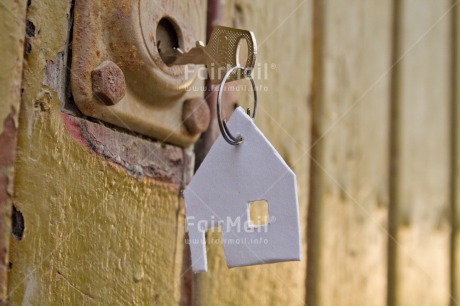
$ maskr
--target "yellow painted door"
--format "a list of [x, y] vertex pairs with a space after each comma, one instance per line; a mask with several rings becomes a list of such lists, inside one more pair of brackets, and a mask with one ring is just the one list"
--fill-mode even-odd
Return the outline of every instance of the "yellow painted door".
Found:
[[[303, 248], [303, 261], [227, 269], [218, 230], [207, 234], [208, 273], [193, 274], [184, 223], [185, 214], [182, 192], [220, 133], [216, 121], [216, 87], [199, 89], [210, 110], [211, 124], [194, 145], [181, 146], [83, 115], [73, 101], [72, 66], [75, 3], [88, 4], [85, 0], [0, 0], [0, 221], [0, 298], [9, 305], [300, 305], [319, 306], [400, 305], [406, 306], [459, 305], [459, 142], [459, 0], [340, 0], [193, 0], [151, 0], [152, 7], [160, 2], [172, 9], [194, 4], [198, 27], [208, 36], [215, 24], [253, 30], [259, 45], [255, 72], [259, 101], [256, 123], [297, 176]], [[252, 107], [252, 95], [245, 81], [225, 85], [224, 117], [228, 117], [236, 106]], [[133, 1], [122, 0], [118, 14], [126, 19]], [[128, 62], [138, 60], [131, 45], [125, 45]], [[86, 47], [96, 55], [100, 41], [93, 41]], [[101, 16], [94, 10], [91, 15], [97, 26]], [[109, 7], [116, 0], [96, 0]]]

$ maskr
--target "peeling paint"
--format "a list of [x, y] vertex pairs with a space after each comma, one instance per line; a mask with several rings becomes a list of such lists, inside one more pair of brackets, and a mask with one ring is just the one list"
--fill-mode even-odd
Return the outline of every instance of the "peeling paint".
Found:
[[[131, 135], [116, 131], [99, 124], [63, 113], [62, 118], [67, 130], [75, 140], [100, 156], [108, 160], [110, 164], [124, 168], [132, 175], [139, 179], [146, 177], [177, 185], [181, 183], [183, 172], [190, 173], [191, 162], [189, 162], [190, 158], [183, 149], [175, 146], [150, 141]], [[189, 174], [184, 180], [190, 181]]]
[[[14, 162], [15, 158], [15, 153], [17, 138], [17, 133], [18, 133], [16, 124], [14, 119], [16, 116], [16, 111], [14, 107], [11, 107], [11, 112], [8, 114], [3, 122], [3, 130], [0, 135], [0, 146], [3, 150], [0, 150], [0, 169], [6, 168], [12, 166]], [[0, 201], [1, 203], [1, 196]]]
[[7, 1], [1, 4], [0, 15], [0, 55], [2, 62], [0, 66], [0, 91], [2, 95], [0, 102], [0, 305], [6, 300], [7, 286], [7, 276], [9, 264], [9, 244], [11, 233], [11, 222], [10, 217], [12, 204], [12, 200], [14, 176], [14, 167], [16, 152], [18, 129], [18, 113], [20, 108], [21, 86], [22, 75], [25, 37], [25, 25], [26, 3], [23, 0]]
[[57, 53], [57, 54], [54, 60], [46, 59], [45, 72], [43, 83], [48, 86], [53, 90], [59, 93], [59, 100], [63, 101], [65, 97], [61, 94], [64, 93], [65, 83], [66, 70], [65, 59], [65, 53], [62, 51]]
[[13, 237], [17, 239], [19, 241], [23, 239], [25, 224], [24, 218], [21, 212], [13, 205], [12, 214], [12, 233]]
[[17, 116], [17, 112], [14, 106], [11, 106], [10, 112], [5, 118], [3, 122], [3, 128], [0, 134], [0, 217], [0, 301], [4, 299], [6, 288], [6, 276], [8, 257], [8, 239], [10, 228], [10, 222], [8, 219], [12, 200], [11, 200], [13, 172], [16, 153], [16, 149], [18, 132], [16, 121]]
[[148, 304], [169, 305], [178, 304], [180, 293], [177, 282], [180, 278], [183, 251], [184, 213], [180, 190], [190, 173], [190, 165], [193, 161], [191, 151], [157, 143], [115, 130], [84, 119], [79, 119], [61, 112], [61, 104], [65, 98], [65, 90], [62, 86], [67, 48], [71, 0], [31, 1], [27, 18], [35, 24], [35, 37], [29, 39], [33, 50], [29, 55], [24, 69], [22, 102], [19, 129], [14, 198], [15, 208], [22, 213], [25, 221], [23, 240], [10, 240], [9, 304], [65, 305], [82, 304], [94, 305], [107, 304]]

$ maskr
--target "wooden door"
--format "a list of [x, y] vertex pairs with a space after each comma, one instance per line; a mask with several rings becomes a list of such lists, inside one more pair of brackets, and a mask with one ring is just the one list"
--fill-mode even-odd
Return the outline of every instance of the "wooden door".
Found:
[[[80, 115], [72, 107], [72, 94], [69, 85], [72, 45], [73, 1], [23, 2], [22, 17], [8, 16], [22, 26], [18, 31], [18, 44], [24, 43], [23, 73], [20, 90], [11, 98], [21, 102], [13, 201], [4, 205], [13, 209], [13, 235], [10, 240], [8, 262], [4, 268], [9, 268], [7, 300], [12, 304], [156, 304], [160, 305], [233, 303], [237, 292], [241, 303], [276, 300], [288, 303], [303, 303], [305, 292], [306, 261], [263, 267], [252, 267], [228, 271], [223, 260], [222, 245], [213, 245], [209, 250], [210, 274], [191, 276], [188, 250], [184, 243], [184, 210], [181, 191], [192, 175], [195, 154], [192, 147], [182, 148], [135, 135]], [[304, 152], [308, 146], [310, 60], [308, 56], [297, 62], [289, 61], [290, 57], [300, 57], [305, 50], [288, 49], [284, 59], [276, 52], [271, 54], [271, 41], [284, 39], [293, 27], [301, 28], [296, 37], [288, 37], [291, 44], [311, 39], [309, 4], [298, 9], [294, 1], [277, 14], [273, 13], [274, 4], [270, 7], [261, 2], [254, 4], [229, 2], [213, 13], [221, 24], [251, 29], [259, 36], [261, 83], [259, 115], [258, 124], [271, 138], [288, 163], [298, 171], [301, 201], [302, 224], [305, 229], [307, 195], [308, 159]], [[198, 161], [217, 136], [215, 121], [196, 147]], [[275, 28], [271, 17], [289, 14], [295, 8], [296, 12], [284, 30], [269, 35]], [[248, 96], [227, 94], [228, 110], [237, 103], [243, 105], [250, 103]], [[259, 25], [247, 22], [257, 10], [263, 10], [266, 16]], [[244, 283], [258, 282], [261, 277], [268, 281], [248, 290], [241, 290]], [[198, 8], [206, 24], [206, 2], [197, 1]], [[290, 284], [293, 296], [284, 294], [286, 286], [272, 287], [278, 282]], [[297, 86], [302, 89], [288, 94], [276, 88], [292, 88]], [[292, 79], [284, 77], [284, 71], [292, 71]], [[288, 98], [296, 103], [280, 103]], [[22, 62], [20, 49], [17, 61]], [[298, 128], [299, 119], [305, 127]], [[216, 97], [211, 93], [209, 101]]]
[[[201, 24], [209, 33], [218, 24], [254, 31], [259, 46], [256, 70], [259, 100], [256, 123], [297, 175], [303, 247], [303, 261], [230, 269], [226, 267], [219, 231], [207, 233], [208, 273], [192, 274], [184, 224], [184, 205], [181, 192], [219, 134], [215, 118], [215, 91], [202, 92], [211, 112], [211, 125], [193, 146], [181, 147], [80, 115], [73, 102], [70, 88], [74, 5], [76, 0], [0, 0], [0, 56], [0, 90], [4, 96], [0, 101], [0, 266], [0, 297], [10, 305], [110, 305], [354, 305], [458, 305], [460, 298], [458, 162], [459, 144], [459, 5], [457, 0], [349, 0], [343, 1], [321, 0], [252, 1], [246, 0], [194, 0]], [[228, 83], [225, 110], [227, 118], [236, 105], [252, 107], [252, 94]]]

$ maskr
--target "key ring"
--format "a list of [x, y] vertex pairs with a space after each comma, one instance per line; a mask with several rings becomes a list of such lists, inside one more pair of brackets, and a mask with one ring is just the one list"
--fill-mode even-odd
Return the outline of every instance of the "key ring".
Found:
[[[257, 102], [257, 94], [256, 85], [254, 80], [251, 75], [246, 72], [250, 72], [245, 68], [240, 66], [236, 66], [228, 70], [222, 80], [219, 86], [217, 100], [217, 111], [218, 121], [219, 127], [223, 137], [229, 144], [234, 145], [239, 145], [243, 142], [243, 138], [240, 134], [238, 137], [234, 137], [230, 132], [227, 125], [226, 120], [222, 120], [221, 105], [222, 93], [222, 89], [227, 79], [234, 71], [239, 69], [243, 70], [245, 75], [249, 78], [253, 89], [254, 95], [254, 108], [252, 118], [254, 119], [256, 114]], [[251, 116], [249, 107], [247, 111], [248, 116]]]

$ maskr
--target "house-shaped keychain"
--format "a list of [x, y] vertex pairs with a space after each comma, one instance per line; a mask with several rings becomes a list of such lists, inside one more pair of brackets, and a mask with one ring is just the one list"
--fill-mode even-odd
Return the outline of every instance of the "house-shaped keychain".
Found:
[[[192, 268], [194, 272], [207, 271], [205, 232], [213, 227], [221, 226], [225, 257], [228, 267], [244, 266], [287, 261], [301, 261], [301, 245], [296, 176], [242, 108], [236, 109], [228, 124], [229, 129], [236, 135], [242, 135], [244, 141], [239, 145], [231, 146], [220, 135], [188, 186], [184, 192], [187, 222], [192, 259]], [[268, 216], [264, 225], [251, 219], [251, 205], [262, 202], [262, 207], [268, 210]]]

